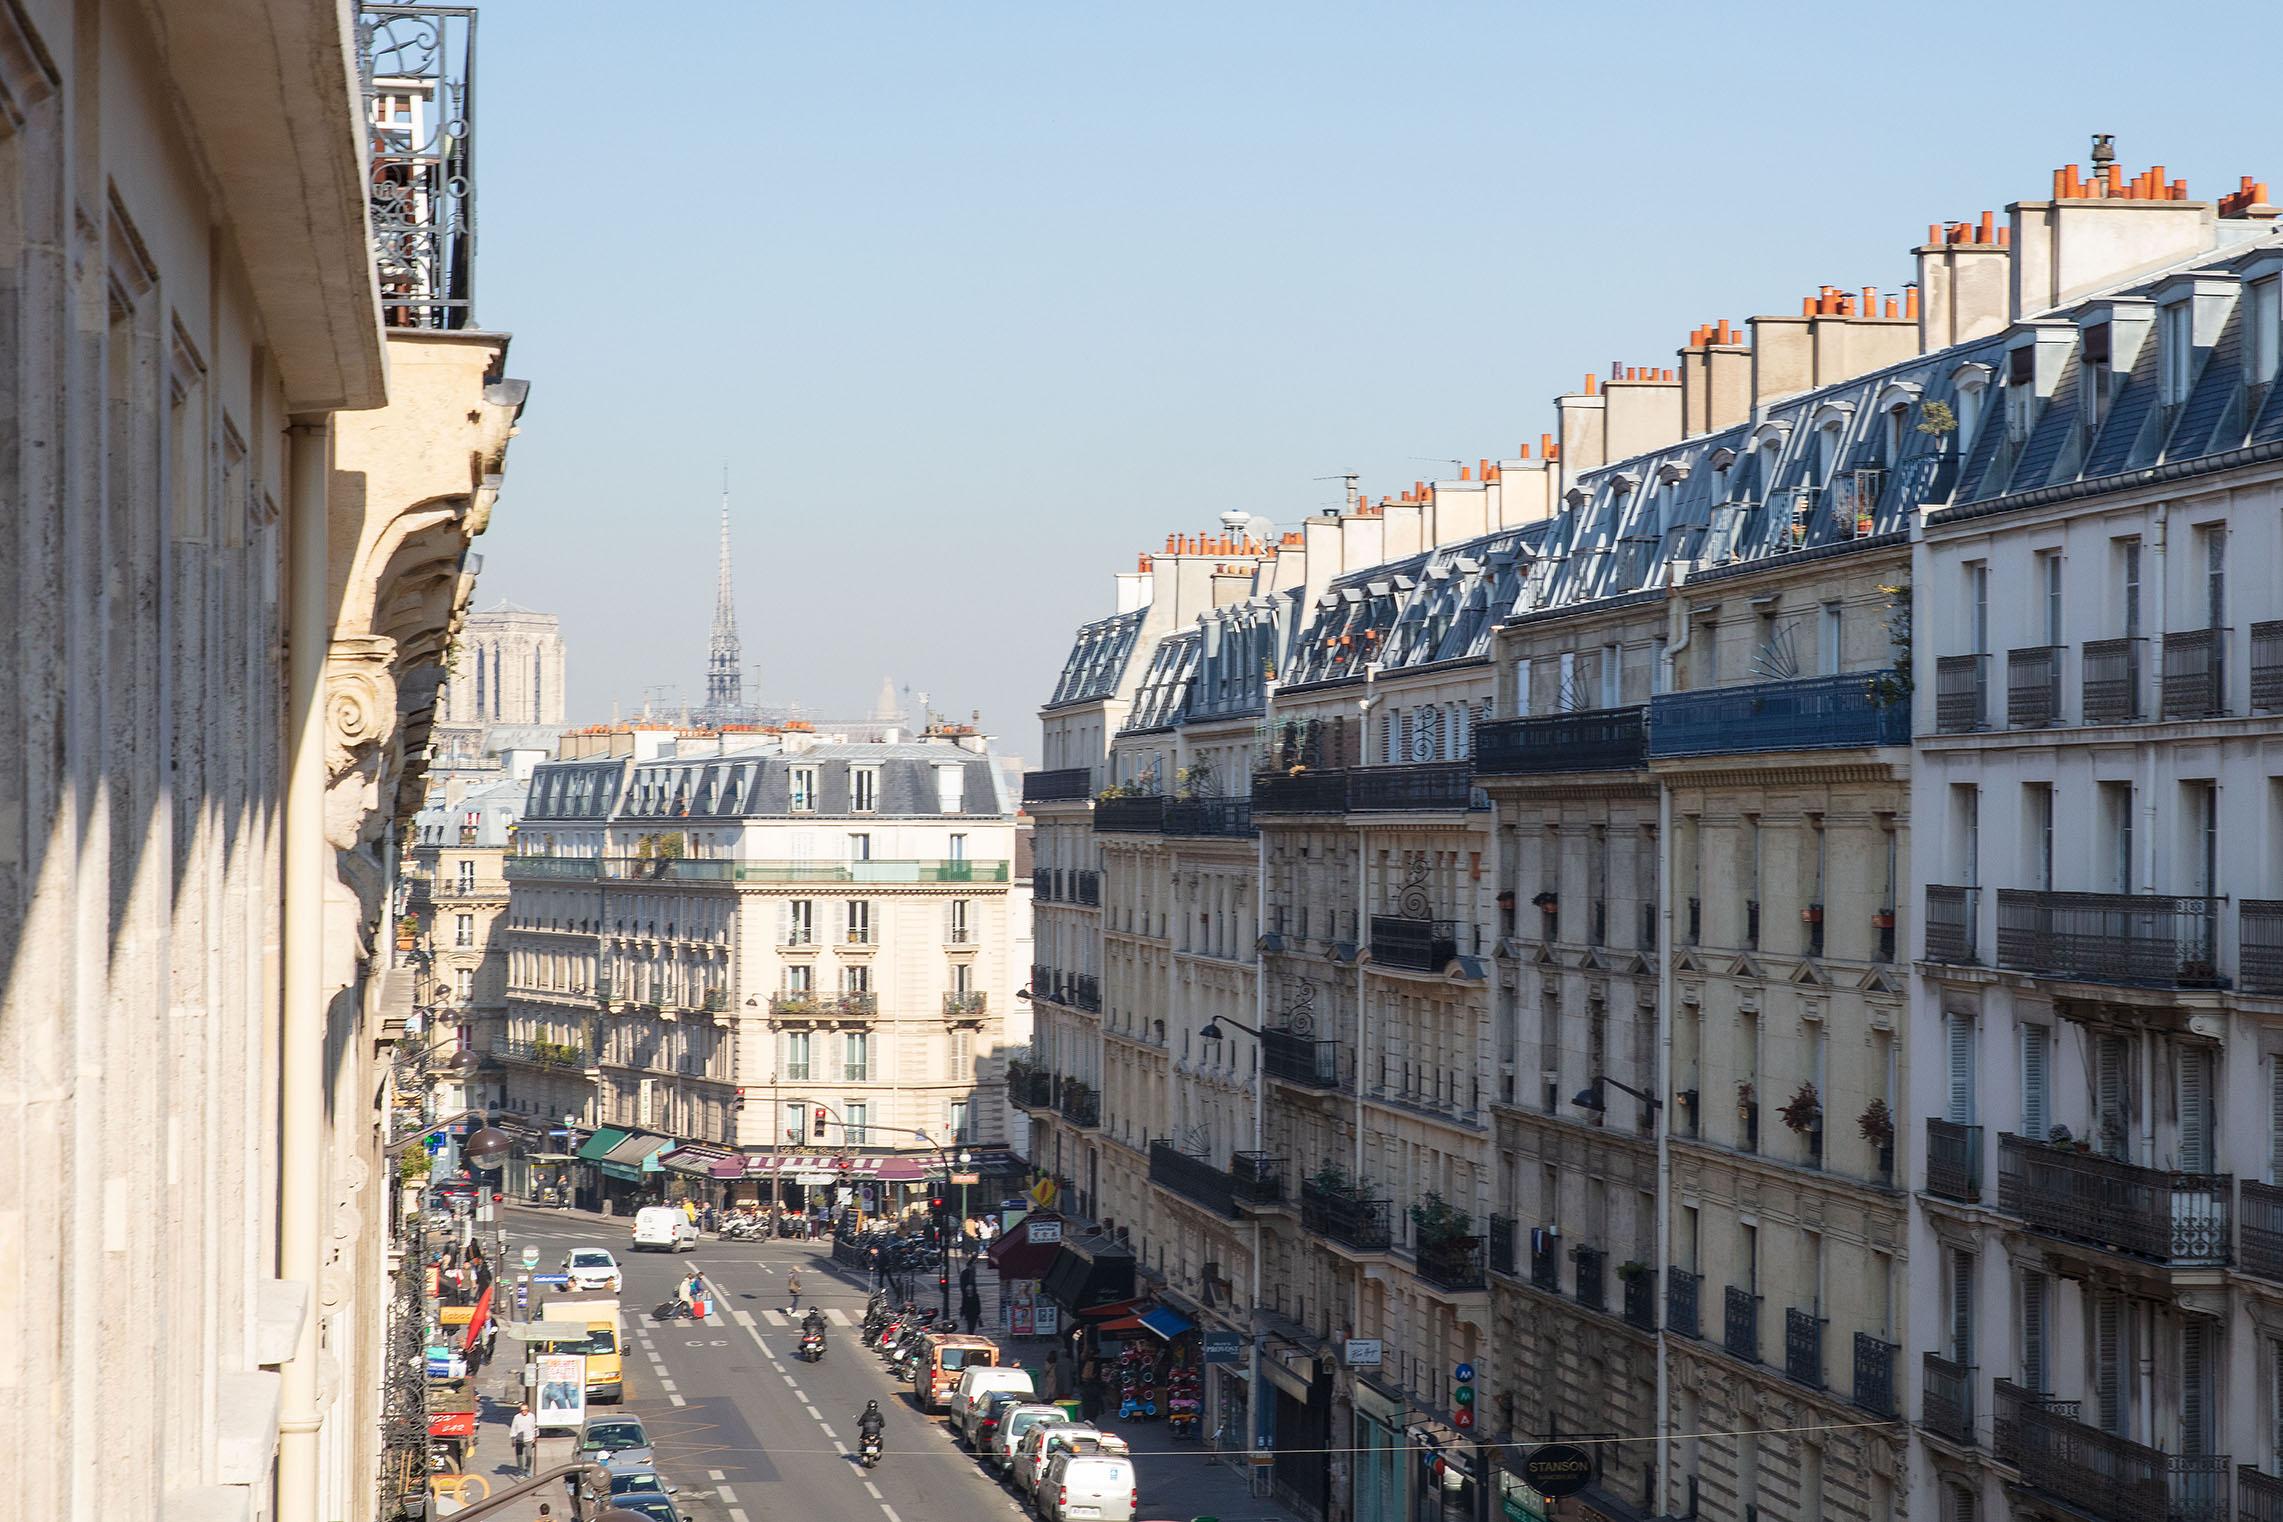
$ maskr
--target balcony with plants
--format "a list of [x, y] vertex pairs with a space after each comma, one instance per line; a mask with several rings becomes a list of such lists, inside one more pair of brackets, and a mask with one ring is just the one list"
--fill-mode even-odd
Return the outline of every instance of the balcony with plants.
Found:
[[1353, 1179], [1340, 1167], [1329, 1165], [1304, 1181], [1301, 1193], [1302, 1226], [1335, 1247], [1357, 1255], [1378, 1255], [1390, 1251], [1394, 1241], [1391, 1201], [1370, 1195], [1367, 1185]]
[[1067, 1077], [1059, 1081], [1054, 1108], [1063, 1120], [1075, 1128], [1088, 1130], [1099, 1129], [1101, 1121], [1099, 1095], [1091, 1085], [1081, 1080]]
[[1429, 1191], [1409, 1208], [1415, 1270], [1420, 1280], [1436, 1289], [1456, 1293], [1487, 1290], [1487, 1269], [1483, 1239], [1475, 1233], [1471, 1214], [1451, 1204], [1437, 1192]]

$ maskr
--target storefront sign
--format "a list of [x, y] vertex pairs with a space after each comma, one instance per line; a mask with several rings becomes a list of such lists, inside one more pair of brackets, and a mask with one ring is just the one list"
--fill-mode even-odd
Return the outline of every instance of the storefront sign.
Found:
[[1059, 1220], [1034, 1220], [1029, 1223], [1026, 1235], [1028, 1242], [1034, 1245], [1047, 1245], [1058, 1244], [1063, 1241], [1063, 1223]]
[[1037, 1298], [1035, 1306], [1035, 1335], [1044, 1338], [1053, 1338], [1059, 1334], [1060, 1307], [1050, 1298], [1042, 1295]]
[[804, 1170], [790, 1175], [788, 1181], [807, 1187], [819, 1187], [839, 1185], [842, 1176], [835, 1172], [819, 1170]]
[[583, 1355], [548, 1354], [535, 1358], [538, 1397], [536, 1419], [539, 1428], [580, 1428], [585, 1416], [585, 1360]]
[[1343, 1344], [1343, 1360], [1348, 1367], [1379, 1367], [1383, 1360], [1383, 1340], [1375, 1338], [1351, 1338]]
[[1556, 1444], [1542, 1446], [1529, 1453], [1523, 1461], [1522, 1474], [1530, 1486], [1544, 1496], [1558, 1498], [1575, 1494], [1591, 1483], [1593, 1476], [1593, 1457], [1585, 1450], [1574, 1445]]
[[978, 1185], [981, 1181], [981, 1173], [973, 1171], [952, 1171], [949, 1176], [950, 1183], [954, 1185], [967, 1186]]
[[1202, 1356], [1204, 1364], [1236, 1364], [1242, 1360], [1244, 1348], [1244, 1336], [1236, 1331], [1208, 1330], [1202, 1333]]

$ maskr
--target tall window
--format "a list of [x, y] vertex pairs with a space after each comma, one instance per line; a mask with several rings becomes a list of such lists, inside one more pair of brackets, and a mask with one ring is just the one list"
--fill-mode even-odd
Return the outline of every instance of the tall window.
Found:
[[962, 832], [952, 832], [947, 837], [947, 859], [956, 862], [961, 862], [967, 860], [969, 836]]
[[805, 962], [787, 965], [784, 970], [786, 993], [793, 995], [805, 995], [814, 991], [814, 968]]
[[[784, 1078], [789, 1081], [808, 1081], [811, 1076], [812, 1035], [807, 1031], [795, 1031], [784, 1033]], [[792, 1106], [793, 1121], [797, 1130], [800, 1106]]]
[[1989, 654], [1989, 570], [1986, 562], [1975, 562], [1966, 566], [1970, 654]]
[[843, 1032], [842, 1077], [847, 1082], [868, 1082], [870, 1078], [869, 1047], [869, 1034], [864, 1032]]
[[454, 945], [461, 948], [472, 947], [475, 942], [473, 914], [459, 913], [454, 916]]
[[2037, 554], [2037, 580], [2043, 638], [2041, 642], [2049, 647], [2064, 644], [2062, 613], [2062, 555], [2058, 549]]
[[454, 981], [454, 991], [457, 1002], [464, 1005], [472, 1001], [474, 994], [474, 969], [466, 967], [455, 968]]
[[852, 812], [863, 813], [877, 810], [879, 786], [879, 769], [875, 766], [850, 766], [849, 773], [850, 805]]
[[868, 963], [858, 962], [845, 965], [840, 970], [842, 992], [852, 994], [866, 994], [872, 991], [872, 969]]
[[953, 1100], [949, 1107], [949, 1128], [954, 1139], [963, 1143], [971, 1139], [970, 1119], [972, 1106], [968, 1100]]
[[847, 835], [848, 860], [852, 862], [865, 862], [872, 860], [872, 836], [865, 832], [853, 832]]
[[1841, 671], [1843, 655], [1843, 605], [1837, 601], [1822, 604], [1819, 627], [1820, 669], [1827, 674], [1836, 674]]
[[2021, 1129], [2025, 1137], [2036, 1142], [2047, 1139], [2051, 1131], [2051, 1030], [2044, 1025], [2026, 1024], [2020, 1027]]
[[2140, 639], [2140, 541], [2136, 539], [2119, 539], [2117, 543], [2117, 600], [2126, 639]]
[[798, 765], [790, 768], [789, 787], [790, 810], [794, 812], [813, 812], [817, 805], [817, 769], [812, 765]]
[[784, 944], [788, 946], [805, 946], [813, 943], [814, 914], [814, 901], [804, 899], [787, 901], [784, 925]]
[[851, 1145], [865, 1145], [868, 1141], [868, 1104], [860, 1100], [844, 1099], [841, 1105], [841, 1113], [844, 1118], [844, 1140]]
[[949, 944], [958, 945], [968, 944], [971, 938], [970, 923], [970, 900], [956, 899], [950, 902], [947, 914], [946, 940]]
[[2277, 277], [2271, 276], [2251, 283], [2248, 289], [2245, 346], [2248, 384], [2263, 387], [2274, 380], [2278, 367], [2279, 323], [2283, 323], [2283, 310], [2279, 310]]
[[2207, 629], [2225, 629], [2227, 622], [2226, 573], [2227, 529], [2225, 524], [2212, 524], [2199, 529], [2198, 536], [2202, 550], [2204, 607]]
[[2191, 303], [2182, 299], [2160, 309], [2158, 325], [2159, 358], [2159, 401], [2166, 406], [2177, 405], [2186, 399], [2193, 377], [2193, 332]]
[[475, 889], [475, 862], [469, 859], [463, 859], [458, 862], [457, 891], [462, 895], [472, 894]]
[[2200, 896], [2215, 896], [2218, 890], [2219, 824], [2218, 783], [2207, 780], [2195, 780], [2182, 783], [2188, 832], [2187, 851], [2191, 891]]
[[1946, 1088], [1945, 1119], [1953, 1124], [1970, 1125], [1975, 1121], [1975, 1028], [1972, 1014], [1954, 1010], [1944, 1013], [1947, 1083]]
[[2040, 891], [2051, 891], [2053, 887], [2053, 838], [2055, 807], [2053, 787], [2049, 784], [2033, 783], [2023, 785], [2024, 816], [2030, 885]]
[[865, 900], [851, 900], [846, 903], [845, 940], [850, 945], [866, 945], [872, 942], [872, 919], [870, 902]]

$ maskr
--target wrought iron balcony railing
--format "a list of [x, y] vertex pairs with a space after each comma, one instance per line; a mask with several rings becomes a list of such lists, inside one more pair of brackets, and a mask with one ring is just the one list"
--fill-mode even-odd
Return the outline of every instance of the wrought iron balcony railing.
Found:
[[1472, 763], [1464, 761], [1370, 767], [1349, 771], [1348, 808], [1354, 812], [1462, 811], [1468, 808], [1472, 794]]
[[1065, 875], [1068, 900], [1083, 906], [1098, 907], [1101, 901], [1101, 873], [1096, 869], [1068, 869]]
[[1656, 1280], [1654, 1272], [1645, 1265], [1633, 1265], [1634, 1271], [1627, 1274], [1621, 1267], [1622, 1293], [1622, 1316], [1627, 1323], [1641, 1330], [1654, 1332], [1657, 1328], [1656, 1311]]
[[1299, 1087], [1328, 1091], [1340, 1089], [1340, 1045], [1337, 1041], [1314, 1040], [1282, 1028], [1266, 1027], [1261, 1034], [1262, 1067], [1271, 1078]]
[[1488, 1245], [1488, 1267], [1491, 1272], [1512, 1277], [1518, 1272], [1517, 1247], [1517, 1222], [1513, 1217], [1496, 1214], [1489, 1216]]
[[2084, 1243], [2170, 1267], [2204, 1267], [2226, 1265], [2231, 1253], [2230, 1211], [2234, 1190], [2231, 1175], [2170, 1173], [2009, 1134], [2000, 1134], [1999, 1205], [2045, 1236]]
[[1533, 1287], [1550, 1294], [1560, 1295], [1560, 1243], [1558, 1235], [1542, 1230], [1533, 1234], [1530, 1253], [1529, 1276]]
[[1079, 1129], [1097, 1129], [1100, 1124], [1100, 1107], [1099, 1096], [1091, 1086], [1079, 1080], [1066, 1078], [1059, 1083], [1055, 1108], [1065, 1122]]
[[2283, 993], [2283, 901], [2265, 900], [2247, 900], [2241, 904], [2239, 927], [2238, 986], [2247, 993], [2274, 994]]
[[1007, 1091], [1010, 1102], [1026, 1110], [1052, 1110], [1054, 1097], [1054, 1074], [1045, 1070], [1017, 1064], [1010, 1064], [1007, 1077]]
[[1372, 959], [1379, 964], [1412, 970], [1442, 972], [1458, 954], [1458, 924], [1453, 921], [1416, 919], [1400, 916], [1372, 915], [1370, 921]]
[[1462, 1236], [1419, 1245], [1415, 1259], [1416, 1273], [1424, 1281], [1450, 1291], [1468, 1291], [1486, 1288], [1486, 1265], [1482, 1239], [1475, 1236]]
[[2010, 728], [2047, 727], [2061, 722], [2061, 660], [2065, 646], [2043, 646], [2011, 649], [2008, 653], [2007, 723]]
[[1749, 1362], [1759, 1362], [1758, 1313], [1761, 1297], [1739, 1286], [1730, 1285], [1725, 1290], [1723, 1345], [1730, 1354]]
[[1341, 814], [1347, 811], [1348, 774], [1344, 769], [1258, 773], [1253, 780], [1252, 804], [1256, 814]]
[[1230, 1174], [1232, 1194], [1238, 1202], [1256, 1205], [1275, 1205], [1284, 1198], [1283, 1174], [1285, 1159], [1264, 1152], [1242, 1151], [1233, 1154]]
[[369, 156], [367, 185], [380, 308], [390, 328], [451, 331], [472, 328], [475, 261], [475, 8], [463, 5], [365, 4], [358, 7], [359, 73], [364, 98]]
[[2238, 1267], [2244, 1272], [2283, 1284], [2283, 1188], [2246, 1178], [2239, 1182], [2240, 1238], [2238, 1248]]
[[1978, 1203], [1981, 1193], [1981, 1172], [1982, 1128], [1931, 1117], [1928, 1121], [1926, 1192], [1934, 1197], [1961, 1203]]
[[2236, 1472], [2238, 1503], [2237, 1522], [2283, 1522], [2283, 1477], [2267, 1474], [2253, 1465], [2239, 1465]]
[[771, 993], [769, 1003], [770, 1014], [776, 1018], [817, 1020], [867, 1018], [877, 1015], [878, 995], [871, 991], [848, 991], [788, 990]]
[[1787, 1377], [1800, 1384], [1816, 1389], [1824, 1388], [1822, 1337], [1825, 1320], [1812, 1309], [1788, 1307], [1785, 1320], [1785, 1370]]
[[1857, 1407], [1883, 1417], [1893, 1417], [1898, 1413], [1894, 1374], [1900, 1346], [1858, 1331], [1854, 1334], [1851, 1400]]
[[1302, 1222], [1304, 1228], [1333, 1242], [1359, 1252], [1384, 1252], [1392, 1247], [1392, 1209], [1389, 1200], [1367, 1198], [1339, 1189], [1328, 1188], [1312, 1180], [1303, 1183], [1301, 1194]]
[[2141, 716], [2141, 676], [2145, 641], [2137, 637], [2085, 642], [2082, 653], [2081, 700], [2084, 722], [2090, 724], [2136, 722]]
[[2250, 685], [2252, 710], [2259, 712], [2283, 711], [2283, 621], [2269, 621], [2252, 624], [2250, 634]]
[[1701, 1275], [1681, 1268], [1677, 1265], [1668, 1265], [1666, 1277], [1666, 1326], [1668, 1331], [1696, 1338], [1702, 1337], [1700, 1315]]
[[1650, 704], [1647, 753], [1653, 758], [1765, 751], [1900, 745], [1909, 743], [1909, 710], [1893, 671], [1871, 671], [1659, 695]]
[[1205, 1159], [1188, 1153], [1164, 1141], [1152, 1141], [1149, 1152], [1149, 1178], [1152, 1183], [1219, 1214], [1234, 1217], [1237, 1213], [1233, 1180], [1229, 1173], [1213, 1166]]
[[1252, 819], [1251, 799], [1172, 799], [1165, 804], [1162, 831], [1167, 836], [1240, 838], [1257, 834]]
[[1927, 961], [1967, 965], [1978, 964], [1978, 925], [1981, 889], [1975, 887], [1929, 884], [1926, 890], [1925, 955]]
[[1039, 803], [1084, 801], [1093, 793], [1091, 768], [1079, 767], [1024, 772], [1023, 777], [1023, 803]]
[[2223, 715], [2227, 712], [2224, 664], [2227, 629], [2202, 629], [2165, 634], [2162, 644], [2162, 710], [2164, 719], [2196, 719]]
[[2076, 980], [2186, 988], [2222, 987], [2215, 954], [2218, 900], [2208, 897], [1999, 889], [1997, 893], [1997, 965], [2011, 969]]
[[2233, 1522], [2232, 1499], [2233, 1464], [2228, 1456], [2169, 1454], [2105, 1431], [2080, 1419], [2077, 1403], [2047, 1400], [2002, 1379], [1994, 1381], [1994, 1448], [1999, 1458], [2015, 1464], [2025, 1485], [2098, 1522]]
[[537, 1066], [569, 1070], [580, 1069], [593, 1065], [593, 1055], [580, 1045], [539, 1040], [494, 1039], [490, 1048], [493, 1054], [501, 1059]]
[[1971, 733], [1988, 727], [1988, 694], [1990, 657], [1984, 653], [1938, 657], [1936, 664], [1936, 731], [1943, 734]]
[[1088, 1012], [1097, 1013], [1101, 1011], [1100, 982], [1094, 975], [1072, 974], [1065, 977], [1064, 1002], [1070, 1006]]
[[1573, 1250], [1574, 1295], [1580, 1305], [1598, 1311], [1606, 1311], [1606, 1252], [1599, 1248], [1581, 1245]]
[[979, 990], [945, 992], [942, 999], [944, 1015], [948, 1018], [970, 1018], [983, 1016], [988, 1010], [988, 992]]
[[1648, 753], [1645, 704], [1627, 707], [1533, 716], [1484, 722], [1476, 730], [1474, 766], [1478, 775], [1525, 775], [1639, 769], [1645, 765]]
[[1974, 1368], [1942, 1357], [1930, 1351], [1923, 1355], [1921, 1425], [1930, 1432], [1960, 1446], [1973, 1447], [1977, 1442], [1974, 1397]]
[[[600, 860], [601, 875], [614, 880], [643, 881], [880, 884], [1003, 884], [1011, 881], [1010, 864], [1005, 860], [933, 859], [833, 861], [609, 857]], [[558, 860], [562, 858], [510, 858], [506, 861]]]
[[510, 881], [593, 881], [599, 878], [601, 871], [600, 859], [592, 857], [565, 857], [514, 854], [504, 856], [502, 863], [503, 876]]
[[1096, 801], [1092, 822], [1095, 833], [1162, 833], [1167, 799], [1161, 795], [1144, 794], [1102, 798]]

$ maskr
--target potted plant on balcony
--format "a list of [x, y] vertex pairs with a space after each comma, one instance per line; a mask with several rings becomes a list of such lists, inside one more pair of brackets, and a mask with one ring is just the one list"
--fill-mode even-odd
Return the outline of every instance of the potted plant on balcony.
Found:
[[1858, 1130], [1863, 1139], [1876, 1148], [1883, 1149], [1892, 1144], [1895, 1132], [1892, 1114], [1884, 1099], [1874, 1098], [1858, 1116]]
[[1872, 924], [1875, 929], [1883, 931], [1895, 929], [1896, 917], [1893, 908], [1883, 908], [1875, 911], [1872, 917]]
[[1748, 1081], [1739, 1081], [1737, 1085], [1737, 1108], [1739, 1119], [1748, 1122], [1756, 1115], [1756, 1091], [1753, 1084]]
[[396, 950], [409, 951], [415, 949], [419, 929], [417, 917], [409, 913], [400, 918], [396, 928], [395, 937]]
[[1558, 912], [1559, 901], [1557, 893], [1549, 890], [1536, 894], [1531, 901], [1534, 907], [1538, 908], [1543, 914], [1552, 915]]
[[1448, 1202], [1438, 1192], [1430, 1191], [1410, 1207], [1409, 1212], [1419, 1250], [1424, 1254], [1454, 1242], [1469, 1239], [1472, 1233], [1472, 1216]]
[[1308, 1177], [1307, 1185], [1318, 1193], [1357, 1201], [1363, 1197], [1362, 1186], [1351, 1179], [1344, 1169], [1336, 1164], [1328, 1164]]
[[1779, 1111], [1779, 1115], [1786, 1127], [1802, 1135], [1821, 1130], [1822, 1112], [1819, 1093], [1812, 1084], [1803, 1083], [1795, 1093]]
[[1638, 1260], [1628, 1260], [1617, 1265], [1616, 1272], [1621, 1281], [1630, 1282], [1648, 1277], [1652, 1272], [1648, 1265]]

